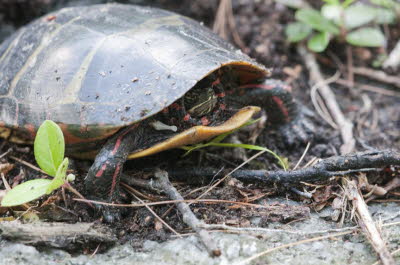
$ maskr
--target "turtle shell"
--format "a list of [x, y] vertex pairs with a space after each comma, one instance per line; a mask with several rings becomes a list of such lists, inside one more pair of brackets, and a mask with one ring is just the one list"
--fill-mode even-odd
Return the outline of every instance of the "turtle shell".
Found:
[[152, 116], [181, 97], [200, 80], [225, 65], [230, 65], [238, 74], [242, 83], [267, 76], [269, 71], [198, 23], [186, 17], [160, 9], [118, 4], [106, 4], [83, 7], [66, 8], [40, 18], [17, 31], [0, 46], [0, 128], [0, 136], [5, 137], [11, 127], [17, 132], [11, 140], [24, 142], [32, 140], [38, 127], [47, 119], [53, 120], [62, 127], [67, 144], [93, 141], [105, 138], [116, 132], [120, 128]]

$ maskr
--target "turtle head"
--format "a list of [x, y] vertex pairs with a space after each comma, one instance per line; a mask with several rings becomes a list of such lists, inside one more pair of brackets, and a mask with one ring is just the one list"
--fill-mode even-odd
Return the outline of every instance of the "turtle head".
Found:
[[213, 88], [211, 87], [195, 87], [186, 93], [183, 99], [183, 103], [185, 108], [190, 115], [197, 118], [208, 114], [214, 109], [217, 104], [217, 97]]

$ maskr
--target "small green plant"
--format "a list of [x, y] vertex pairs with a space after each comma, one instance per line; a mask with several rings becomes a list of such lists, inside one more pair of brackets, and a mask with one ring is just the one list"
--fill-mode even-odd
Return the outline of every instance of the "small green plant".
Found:
[[251, 120], [235, 130], [222, 134], [210, 140], [209, 142], [196, 144], [194, 145], [180, 147], [187, 152], [182, 156], [185, 156], [194, 151], [203, 148], [213, 146], [219, 147], [240, 148], [250, 149], [251, 150], [264, 151], [271, 154], [277, 159], [279, 164], [285, 171], [289, 168], [288, 164], [287, 159], [281, 157], [271, 150], [261, 146], [245, 144], [223, 143], [221, 143], [227, 136], [235, 132], [241, 128], [252, 124], [260, 120], [259, 119], [255, 120]]
[[64, 158], [65, 144], [63, 134], [59, 126], [52, 121], [46, 120], [39, 128], [34, 143], [34, 153], [36, 161], [42, 170], [54, 178], [52, 180], [48, 179], [38, 179], [27, 181], [11, 189], [2, 199], [1, 206], [8, 207], [19, 205], [32, 201], [46, 194], [49, 194], [69, 181], [73, 180], [74, 176], [71, 174], [67, 176], [66, 174], [68, 166], [68, 158]]
[[336, 38], [343, 40], [352, 45], [366, 47], [379, 47], [384, 45], [386, 40], [378, 25], [395, 23], [396, 19], [396, 14], [400, 9], [400, 5], [392, 0], [371, 0], [372, 3], [379, 6], [368, 5], [361, 3], [355, 3], [355, 0], [345, 0], [342, 2], [339, 0], [322, 0], [325, 2], [320, 11], [310, 8], [301, 8], [297, 10], [295, 14], [296, 22], [288, 24], [285, 30], [287, 38], [290, 42], [298, 42], [307, 39], [307, 45], [310, 50], [317, 52], [321, 52], [325, 50], [331, 39]]

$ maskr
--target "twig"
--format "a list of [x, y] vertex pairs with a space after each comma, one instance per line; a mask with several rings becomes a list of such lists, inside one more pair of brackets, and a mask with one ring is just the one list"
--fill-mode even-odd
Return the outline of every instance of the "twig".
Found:
[[9, 154], [13, 149], [11, 148], [10, 147], [7, 151], [0, 155], [0, 159], [1, 159]]
[[[400, 248], [399, 248], [396, 250], [391, 252], [391, 255], [394, 256], [399, 253], [400, 253]], [[380, 262], [378, 261], [372, 264], [373, 265], [379, 265]]]
[[384, 61], [383, 66], [385, 68], [391, 68], [396, 69], [400, 64], [400, 41], [398, 41], [395, 47], [391, 52], [386, 60]]
[[344, 178], [345, 185], [344, 186], [348, 199], [352, 202], [354, 207], [358, 214], [358, 222], [360, 226], [363, 230], [374, 249], [379, 256], [381, 260], [383, 265], [395, 265], [395, 261], [393, 257], [389, 251], [379, 231], [374, 222], [366, 204], [364, 200], [357, 187], [355, 180], [350, 181]]
[[353, 67], [353, 72], [356, 74], [365, 76], [369, 78], [372, 78], [381, 82], [393, 85], [397, 87], [398, 88], [400, 88], [400, 78], [396, 76], [393, 76], [389, 75], [382, 71], [374, 70], [369, 68], [363, 67]]
[[[178, 211], [179, 210], [183, 217], [183, 221], [188, 225], [196, 232], [211, 256], [221, 256], [221, 250], [217, 246], [217, 245], [207, 231], [201, 228], [202, 222], [194, 214], [186, 203], [181, 202], [177, 204]], [[184, 199], [176, 189], [170, 182], [168, 178], [167, 172], [159, 170], [157, 170], [155, 174], [156, 180], [161, 187], [164, 192], [172, 199], [177, 200], [182, 200]]]
[[[322, 181], [334, 176], [344, 175], [355, 172], [377, 170], [374, 168], [379, 168], [391, 165], [400, 165], [400, 153], [393, 150], [385, 150], [381, 151], [375, 151], [359, 152], [352, 154], [321, 159], [317, 163], [310, 167], [292, 171], [287, 171], [279, 170], [275, 171], [259, 170], [238, 170], [229, 174], [233, 177], [244, 181], [259, 182], [264, 183], [297, 184], [301, 182], [305, 182]], [[172, 179], [198, 181], [202, 183], [207, 179], [214, 177], [218, 169], [206, 168], [193, 168], [187, 169], [184, 168], [180, 169], [169, 169], [168, 172]]]
[[[197, 197], [197, 199], [199, 199], [203, 197], [213, 189], [217, 186], [229, 176], [235, 172], [240, 168], [244, 166], [246, 164], [254, 159], [263, 153], [267, 151], [266, 150], [262, 150], [254, 155], [252, 157], [245, 161], [237, 167], [231, 171], [222, 178], [207, 189], [207, 190]], [[216, 176], [215, 174], [214, 176]]]
[[43, 246], [45, 245], [58, 248], [68, 249], [72, 249], [89, 245], [94, 244], [102, 243], [106, 245], [111, 245], [117, 242], [117, 238], [113, 232], [109, 227], [100, 224], [77, 222], [79, 223], [72, 224], [57, 222], [40, 222], [24, 224], [18, 221], [11, 222], [0, 222], [0, 229], [2, 238], [16, 240], [20, 243]]
[[121, 183], [122, 186], [126, 189], [127, 189], [130, 194], [137, 200], [144, 205], [151, 214], [157, 219], [165, 226], [171, 231], [179, 237], [181, 237], [180, 233], [179, 233], [168, 224], [158, 215], [152, 210], [150, 206], [148, 206], [145, 202], [135, 195], [130, 186], [124, 183]]
[[231, 0], [221, 0], [216, 14], [213, 27], [213, 31], [226, 40], [228, 37], [227, 27], [228, 27], [235, 43], [240, 47], [242, 51], [246, 51], [246, 46], [240, 37], [239, 33], [237, 31], [236, 27], [233, 13]]
[[48, 174], [39, 168], [26, 161], [20, 159], [16, 157], [10, 155], [9, 158], [10, 158], [30, 168], [34, 170], [47, 175]]
[[308, 151], [310, 146], [310, 142], [308, 142], [306, 147], [302, 155], [299, 160], [296, 164], [294, 168], [292, 169], [295, 170], [299, 167], [299, 166], [303, 160], [305, 156]]
[[[366, 91], [377, 93], [388, 96], [400, 97], [400, 93], [398, 92], [382, 88], [369, 85], [365, 84], [355, 83], [355, 86], [359, 89]], [[350, 88], [353, 88], [347, 80], [342, 79], [338, 79], [334, 82], [341, 85], [346, 86]]]
[[321, 84], [318, 90], [325, 102], [334, 119], [340, 130], [343, 142], [343, 144], [341, 147], [341, 154], [345, 154], [349, 153], [353, 151], [355, 146], [355, 141], [352, 130], [353, 129], [353, 125], [350, 121], [346, 119], [336, 101], [335, 96], [328, 85], [324, 84], [324, 79], [314, 56], [312, 53], [308, 52], [304, 45], [298, 45], [297, 48], [298, 52], [302, 57], [304, 62], [308, 69], [310, 73], [310, 78], [314, 84]]
[[353, 60], [352, 49], [351, 45], [347, 45], [346, 47], [347, 65], [347, 74], [348, 78], [347, 79], [350, 84], [354, 84], [354, 73]]
[[[400, 187], [400, 177], [396, 177], [387, 183], [387, 184], [382, 188], [388, 192], [399, 187]], [[366, 199], [366, 202], [368, 202], [375, 199], [376, 198], [380, 196], [374, 194]]]

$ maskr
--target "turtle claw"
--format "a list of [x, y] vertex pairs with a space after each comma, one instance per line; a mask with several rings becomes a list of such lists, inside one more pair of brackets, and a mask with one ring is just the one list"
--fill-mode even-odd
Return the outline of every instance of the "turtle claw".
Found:
[[[101, 214], [103, 218], [103, 222], [111, 224], [119, 221], [122, 219], [123, 209], [123, 208], [100, 204], [95, 204], [95, 208], [97, 213], [101, 213]], [[96, 197], [96, 201], [103, 201], [104, 203], [104, 200], [100, 200], [97, 198]]]
[[284, 143], [290, 146], [295, 146], [311, 141], [314, 137], [315, 131], [315, 127], [309, 118], [310, 114], [304, 109], [302, 109], [294, 120], [280, 127], [279, 130], [283, 138]]

